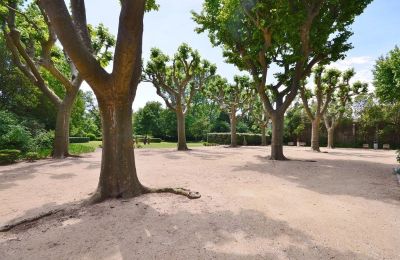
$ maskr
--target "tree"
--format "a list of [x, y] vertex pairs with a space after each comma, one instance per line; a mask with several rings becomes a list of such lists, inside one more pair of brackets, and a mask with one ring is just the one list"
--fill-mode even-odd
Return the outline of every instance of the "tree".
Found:
[[[142, 49], [143, 19], [146, 5], [146, 0], [122, 0], [117, 39], [114, 55], [113, 71], [109, 73], [102, 67], [91, 51], [91, 41], [87, 27], [85, 4], [84, 0], [70, 0], [72, 16], [63, 0], [39, 0], [40, 4], [48, 15], [58, 37], [66, 52], [73, 62], [82, 77], [92, 88], [97, 98], [102, 121], [103, 147], [99, 184], [96, 192], [90, 202], [98, 202], [110, 198], [121, 198], [131, 197], [150, 192], [171, 192], [185, 195], [191, 198], [197, 198], [201, 195], [185, 189], [153, 189], [143, 186], [138, 179], [135, 165], [134, 150], [132, 134], [132, 105], [141, 76], [142, 64]], [[147, 4], [155, 2], [150, 0]]]
[[380, 57], [376, 62], [373, 73], [374, 75], [374, 85], [376, 90], [376, 94], [382, 101], [387, 102], [396, 102], [400, 101], [400, 50], [397, 46], [385, 57]]
[[314, 83], [315, 85], [313, 91], [306, 88], [306, 82], [304, 82], [300, 88], [300, 94], [306, 113], [310, 120], [312, 124], [312, 128], [311, 147], [313, 151], [320, 152], [319, 139], [319, 135], [320, 123], [324, 116], [332, 99], [332, 95], [338, 86], [339, 80], [341, 73], [338, 69], [333, 69], [325, 70], [323, 66], [319, 66], [314, 69]]
[[148, 135], [150, 134], [156, 137], [160, 137], [162, 133], [161, 126], [161, 113], [163, 109], [161, 102], [147, 102], [146, 105], [135, 113], [134, 128], [134, 134], [141, 134]]
[[262, 139], [261, 146], [267, 146], [266, 129], [269, 123], [269, 119], [270, 119], [268, 114], [264, 108], [259, 96], [256, 96], [252, 98], [249, 114], [250, 112], [250, 116], [258, 125], [261, 131]]
[[[11, 0], [1, 4], [3, 14], [5, 18], [1, 20], [3, 34], [6, 40], [6, 44], [12, 55], [14, 63], [25, 76], [50, 100], [57, 110], [56, 124], [54, 145], [52, 154], [54, 158], [63, 158], [69, 156], [68, 150], [69, 142], [69, 131], [71, 112], [83, 79], [73, 63], [67, 55], [55, 45], [57, 38], [52, 24], [43, 9], [34, 2], [29, 4], [25, 10], [22, 3]], [[98, 59], [105, 65], [110, 61], [110, 55], [108, 49], [114, 45], [114, 39], [102, 25], [93, 31], [94, 41], [95, 44], [92, 49], [94, 55], [98, 55]], [[52, 81], [60, 84], [63, 89], [59, 95], [52, 87]]]
[[[344, 0], [280, 1], [260, 0], [205, 0], [201, 14], [193, 13], [195, 22], [199, 24], [198, 33], [208, 31], [210, 39], [213, 44], [222, 46], [227, 61], [236, 65], [239, 69], [248, 71], [252, 76], [256, 84], [257, 91], [272, 121], [272, 134], [271, 159], [284, 160], [283, 149], [283, 138], [284, 116], [285, 112], [297, 94], [301, 81], [310, 74], [312, 67], [318, 63], [324, 64], [343, 58], [345, 52], [352, 47], [347, 41], [351, 35], [350, 27], [356, 16], [362, 13], [371, 0], [353, 1], [351, 2]], [[274, 66], [280, 69], [274, 76], [275, 80], [268, 80], [277, 84], [267, 84], [267, 74], [269, 69]]]
[[221, 109], [229, 114], [231, 135], [231, 147], [237, 147], [237, 137], [236, 133], [237, 129], [237, 116], [238, 112], [243, 113], [250, 108], [250, 101], [252, 97], [252, 92], [251, 83], [249, 77], [245, 76], [239, 76], [235, 75], [234, 78], [234, 84], [230, 84], [227, 80], [219, 76], [215, 77], [208, 85], [207, 90], [209, 97], [213, 99], [220, 105]]
[[176, 113], [177, 121], [178, 143], [178, 151], [188, 150], [186, 143], [185, 117], [189, 110], [193, 99], [197, 92], [203, 88], [208, 79], [214, 75], [216, 70], [216, 66], [205, 60], [201, 60], [199, 53], [191, 48], [186, 44], [182, 44], [178, 49], [176, 54], [171, 58], [164, 54], [158, 49], [154, 47], [151, 51], [150, 60], [147, 64], [143, 74], [143, 81], [152, 83], [156, 89], [159, 96], [164, 100], [167, 107]]
[[296, 138], [297, 146], [300, 146], [300, 141], [306, 127], [306, 123], [308, 123], [307, 117], [304, 113], [304, 109], [299, 100], [296, 99], [289, 109], [287, 111], [285, 119], [285, 131], [287, 138], [291, 139]]
[[354, 69], [350, 69], [343, 72], [338, 87], [332, 96], [332, 100], [329, 105], [324, 115], [325, 126], [327, 130], [328, 136], [327, 148], [331, 149], [334, 148], [334, 130], [338, 125], [344, 114], [349, 104], [351, 104], [354, 96], [364, 93], [368, 92], [368, 84], [358, 81], [352, 84], [351, 85], [350, 80], [354, 77], [355, 73]]

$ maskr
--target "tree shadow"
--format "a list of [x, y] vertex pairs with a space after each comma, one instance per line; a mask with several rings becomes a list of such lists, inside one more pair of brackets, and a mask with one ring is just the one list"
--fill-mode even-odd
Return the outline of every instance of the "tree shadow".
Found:
[[391, 169], [396, 165], [373, 162], [362, 160], [341, 160], [338, 164], [338, 160], [322, 158], [318, 158], [317, 162], [305, 160], [271, 161], [264, 157], [256, 156], [259, 162], [247, 162], [245, 165], [234, 167], [233, 171], [237, 171], [241, 172], [246, 171], [270, 175], [277, 177], [296, 184], [300, 187], [309, 190], [325, 195], [345, 195], [390, 203], [396, 205], [400, 205], [400, 190]]
[[5, 234], [6, 239], [0, 242], [0, 251], [6, 259], [25, 259], [34, 256], [39, 259], [51, 258], [56, 259], [72, 258], [77, 259], [87, 258], [96, 259], [257, 259], [374, 259], [366, 255], [347, 250], [340, 250], [326, 246], [302, 231], [291, 227], [289, 223], [269, 217], [265, 213], [255, 210], [241, 209], [237, 211], [210, 209], [205, 201], [190, 202], [192, 207], [187, 207], [186, 199], [165, 195], [146, 195], [127, 201], [109, 201], [96, 205], [46, 217], [33, 224], [29, 223]]

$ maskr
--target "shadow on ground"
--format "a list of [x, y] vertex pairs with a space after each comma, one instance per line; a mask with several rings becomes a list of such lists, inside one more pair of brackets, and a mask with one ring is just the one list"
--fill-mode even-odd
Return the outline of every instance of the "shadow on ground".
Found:
[[[23, 227], [5, 235], [15, 238], [0, 243], [0, 250], [7, 259], [29, 258], [33, 255], [41, 260], [50, 256], [54, 259], [63, 259], [71, 257], [78, 259], [86, 258], [97, 259], [209, 259], [275, 259], [279, 258], [290, 259], [372, 259], [367, 256], [350, 251], [336, 249], [324, 246], [313, 240], [310, 236], [299, 230], [292, 228], [286, 222], [270, 218], [261, 212], [253, 210], [241, 210], [235, 213], [228, 210], [220, 211], [204, 208], [200, 211], [187, 211], [184, 206], [188, 203], [195, 203], [195, 208], [206, 207], [207, 201], [201, 200], [188, 202], [185, 198], [166, 195], [146, 195], [126, 202], [116, 201], [111, 201], [85, 208], [80, 208], [77, 212], [61, 216], [56, 215], [39, 221], [35, 226], [30, 226], [29, 236]], [[155, 203], [154, 196], [162, 196]]]

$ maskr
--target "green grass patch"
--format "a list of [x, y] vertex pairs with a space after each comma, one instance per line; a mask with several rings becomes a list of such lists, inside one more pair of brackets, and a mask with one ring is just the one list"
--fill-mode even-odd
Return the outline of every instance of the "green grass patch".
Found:
[[85, 153], [90, 153], [95, 151], [97, 147], [98, 149], [102, 143], [101, 141], [91, 141], [87, 143], [71, 143], [69, 146], [69, 150], [70, 154], [77, 155], [79, 155]]
[[[177, 148], [177, 143], [173, 142], [162, 142], [160, 143], [152, 143], [145, 145], [142, 143], [138, 143], [140, 144], [142, 148], [150, 149], [154, 149], [171, 148]], [[202, 147], [204, 143], [200, 142], [189, 142], [187, 144], [189, 148]]]

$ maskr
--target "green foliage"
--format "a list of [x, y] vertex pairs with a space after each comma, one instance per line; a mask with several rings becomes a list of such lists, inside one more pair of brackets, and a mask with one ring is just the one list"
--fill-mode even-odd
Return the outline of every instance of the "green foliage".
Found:
[[12, 149], [3, 149], [5, 150], [0, 150], [0, 164], [10, 164], [15, 162], [19, 159], [21, 155], [21, 151], [20, 150]]
[[96, 141], [97, 138], [95, 137], [97, 136], [91, 133], [88, 133], [86, 137], [87, 137], [91, 140], [89, 141]]
[[80, 143], [87, 143], [91, 140], [90, 139], [89, 137], [69, 137], [69, 141], [71, 144]]
[[41, 158], [39, 154], [40, 153], [34, 152], [29, 152], [27, 153], [26, 153], [24, 157], [27, 161], [32, 162], [33, 162], [40, 159]]
[[[262, 140], [261, 139], [261, 135], [259, 134], [241, 133], [237, 133], [237, 137], [238, 145], [244, 145], [245, 140], [246, 141], [248, 146], [249, 145], [261, 145]], [[208, 133], [207, 136], [207, 143], [222, 144], [223, 144], [227, 145], [231, 143], [231, 134], [229, 133]]]
[[145, 135], [162, 136], [161, 122], [160, 117], [161, 119], [161, 113], [163, 109], [161, 103], [157, 102], [147, 102], [145, 106], [137, 111], [134, 116], [134, 133], [139, 134]]
[[387, 102], [393, 102], [400, 101], [400, 50], [397, 46], [392, 50], [384, 57], [380, 57], [376, 62], [373, 73], [374, 75], [374, 83], [377, 95], [382, 101]]
[[6, 111], [0, 111], [0, 149], [18, 149], [24, 152], [28, 151], [32, 144], [33, 139], [31, 134], [25, 126], [20, 123], [14, 115]]

